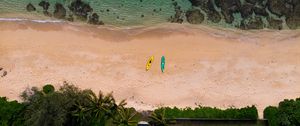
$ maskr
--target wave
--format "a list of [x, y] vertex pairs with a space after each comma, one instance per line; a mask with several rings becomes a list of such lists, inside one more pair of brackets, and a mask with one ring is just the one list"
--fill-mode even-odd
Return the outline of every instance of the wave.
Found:
[[48, 20], [50, 19], [44, 20], [36, 20], [32, 19], [20, 18], [0, 18], [0, 21], [17, 21], [15, 22], [23, 21], [27, 21], [41, 23], [63, 23], [66, 21], [58, 20]]

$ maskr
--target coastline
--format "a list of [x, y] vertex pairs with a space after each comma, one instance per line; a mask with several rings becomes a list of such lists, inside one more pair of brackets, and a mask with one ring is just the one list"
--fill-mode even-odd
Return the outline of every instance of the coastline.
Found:
[[[252, 31], [246, 31], [220, 28], [216, 29], [205, 26], [196, 26], [185, 24], [163, 24], [151, 27], [128, 28], [104, 27], [97, 28], [93, 26], [65, 23], [38, 23], [27, 21], [0, 21], [0, 65], [8, 72], [7, 76], [0, 78], [0, 96], [6, 96], [12, 100], [20, 100], [18, 95], [28, 87], [37, 86], [39, 87], [47, 83], [51, 83], [57, 87], [61, 85], [63, 81], [68, 81], [82, 88], [91, 88], [96, 92], [100, 90], [107, 92], [113, 91], [117, 99], [128, 99], [128, 105], [141, 109], [152, 109], [158, 106], [176, 106], [180, 107], [195, 106], [195, 103], [203, 105], [225, 108], [232, 106], [241, 107], [254, 104], [258, 106], [260, 118], [265, 105], [274, 105], [286, 98], [295, 98], [300, 95], [299, 78], [300, 70], [299, 66], [300, 62], [300, 30], [290, 30], [274, 31], [270, 30]], [[167, 59], [166, 73], [161, 74], [157, 66], [160, 55], [165, 55]], [[156, 58], [154, 66], [149, 72], [145, 72], [144, 68], [147, 58], [153, 54]]]

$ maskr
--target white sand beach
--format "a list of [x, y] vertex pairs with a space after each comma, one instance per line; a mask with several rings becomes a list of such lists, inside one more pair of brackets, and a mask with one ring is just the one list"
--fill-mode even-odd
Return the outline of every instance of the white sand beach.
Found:
[[[112, 92], [118, 100], [127, 99], [128, 105], [143, 110], [152, 109], [159, 106], [175, 106], [182, 107], [200, 105], [225, 108], [234, 106], [239, 107], [254, 105], [258, 106], [260, 118], [265, 107], [269, 105], [277, 105], [279, 101], [289, 98], [295, 98], [300, 96], [300, 30], [293, 30], [271, 31], [267, 30], [257, 31], [245, 31], [210, 28], [203, 26], [196, 27], [189, 25], [166, 24], [149, 28], [119, 29], [115, 28], [97, 28], [90, 26], [73, 25], [64, 23], [35, 23], [26, 21], [14, 22], [0, 21], [0, 67], [4, 67], [0, 75], [7, 70], [7, 75], [0, 78], [0, 96], [6, 96], [12, 100], [20, 100], [19, 94], [28, 87], [36, 86], [40, 87], [46, 84], [52, 84], [58, 87], [66, 81], [82, 88], [89, 88], [95, 91]], [[152, 54], [155, 58], [152, 67], [149, 71], [145, 71], [145, 63]], [[163, 54], [166, 58], [165, 74], [160, 71], [160, 58]]]

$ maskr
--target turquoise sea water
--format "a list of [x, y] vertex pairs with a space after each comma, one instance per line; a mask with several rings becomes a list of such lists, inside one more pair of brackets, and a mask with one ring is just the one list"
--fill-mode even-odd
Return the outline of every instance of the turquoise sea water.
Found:
[[[175, 9], [173, 4], [175, 1], [184, 13], [191, 8], [197, 8], [201, 10], [207, 20], [206, 14], [198, 7], [192, 7], [192, 6], [189, 0], [81, 0], [90, 5], [93, 9], [93, 13], [97, 13], [100, 17], [100, 20], [104, 22], [105, 25], [111, 25], [119, 27], [126, 26], [149, 26], [167, 22], [170, 17], [175, 15]], [[38, 5], [42, 0], [0, 0], [0, 18], [6, 17], [15, 18], [22, 17], [21, 18], [27, 17], [30, 18], [35, 17], [35, 19], [48, 19], [50, 17], [44, 16], [42, 7]], [[224, 18], [218, 23], [212, 23], [211, 21], [205, 20], [201, 25], [218, 26], [216, 27], [234, 28], [240, 25], [242, 19], [240, 13], [236, 13], [233, 15], [235, 19], [232, 24], [226, 24]], [[67, 17], [72, 14], [68, 8], [73, 0], [47, 0], [50, 4], [50, 8], [49, 6], [48, 12], [53, 13], [55, 3], [63, 4], [67, 11]], [[26, 6], [29, 2], [36, 8], [36, 12], [27, 12]], [[262, 17], [263, 22], [267, 27], [268, 23], [266, 17]], [[187, 22], [183, 13], [182, 18], [185, 24]], [[287, 28], [285, 22], [283, 22], [283, 28]], [[215, 6], [216, 10], [220, 12], [221, 10]], [[245, 0], [241, 0], [242, 4]], [[58, 19], [50, 18], [56, 20]], [[269, 13], [271, 16], [273, 15]], [[13, 15], [17, 15], [16, 17]]]
[[[174, 2], [171, 0], [142, 0], [142, 2], [139, 0], [82, 0], [89, 4], [93, 8], [93, 12], [97, 13], [102, 21], [106, 24], [110, 25], [123, 26], [130, 26], [149, 25], [167, 22], [168, 18], [175, 14], [174, 7], [172, 4]], [[41, 0], [0, 0], [0, 18], [1, 14], [18, 13], [22, 13], [25, 15], [32, 15], [30, 16], [38, 15], [42, 15], [43, 8], [38, 5]], [[49, 0], [50, 6], [48, 11], [52, 13], [54, 10], [54, 6], [56, 2], [63, 4], [67, 8], [73, 0]], [[185, 11], [191, 8], [191, 3], [187, 0], [175, 0], [181, 8], [181, 10]], [[33, 4], [37, 10], [36, 12], [26, 12], [26, 5], [29, 3]], [[65, 9], [68, 11], [70, 9]]]

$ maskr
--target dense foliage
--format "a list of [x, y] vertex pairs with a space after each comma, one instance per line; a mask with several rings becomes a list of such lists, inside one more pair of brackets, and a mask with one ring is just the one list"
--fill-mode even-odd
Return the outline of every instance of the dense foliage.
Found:
[[[48, 85], [44, 86], [42, 90], [35, 87], [28, 89], [23, 92], [21, 96], [24, 102], [22, 103], [17, 103], [16, 101], [8, 102], [6, 98], [1, 98], [0, 101], [1, 108], [0, 109], [1, 114], [0, 115], [1, 126], [11, 125], [22, 126], [20, 125], [31, 126], [100, 126], [132, 126], [137, 124], [139, 117], [135, 109], [131, 108], [125, 108], [124, 105], [126, 105], [125, 101], [121, 101], [118, 105], [111, 93], [104, 95], [101, 91], [97, 95], [90, 90], [82, 90], [72, 85], [68, 85], [66, 82], [60, 89], [56, 91], [52, 85]], [[17, 115], [17, 117], [13, 117]]]
[[277, 117], [276, 117], [278, 113], [278, 108], [273, 106], [269, 106], [265, 108], [264, 111], [264, 118], [267, 119], [268, 119], [269, 125], [272, 126], [277, 126]]
[[300, 126], [300, 98], [298, 98], [295, 100], [292, 99], [290, 100], [285, 99], [284, 101], [280, 102], [278, 107], [274, 107], [270, 106], [268, 107], [264, 110], [264, 118], [268, 119], [269, 121], [270, 126]]
[[[141, 121], [141, 113], [139, 113], [133, 108], [125, 108], [126, 102], [124, 101], [117, 103], [112, 94], [113, 93], [104, 94], [100, 92], [97, 94], [90, 90], [82, 90], [72, 85], [66, 83], [57, 90], [51, 85], [45, 85], [41, 90], [35, 87], [25, 90], [21, 95], [23, 102], [19, 103], [16, 101], [9, 101], [4, 97], [0, 97], [0, 126], [61, 126], [109, 126], [135, 126], [140, 119]], [[258, 113], [255, 106], [249, 106], [242, 108], [229, 108], [224, 110], [216, 108], [199, 106], [193, 109], [191, 108], [184, 108], [184, 109], [165, 107], [156, 109], [151, 115], [148, 115], [150, 123], [154, 124], [156, 126], [165, 126], [168, 124], [175, 123], [168, 119], [179, 118], [188, 118], [231, 119], [249, 119], [256, 120], [258, 117]], [[278, 107], [269, 106], [264, 111], [264, 118], [268, 119], [271, 126], [300, 126], [300, 98], [293, 100], [285, 100], [279, 103]]]
[[16, 101], [12, 101], [8, 102], [6, 97], [0, 97], [0, 125], [3, 126], [12, 125], [13, 121], [14, 122], [17, 124], [18, 121], [17, 116], [18, 115], [21, 113], [24, 107], [24, 105], [19, 103]]
[[205, 107], [200, 106], [193, 109], [191, 108], [187, 108], [181, 109], [174, 107], [175, 108], [166, 107], [155, 110], [156, 111], [162, 111], [162, 109], [164, 109], [165, 117], [168, 118], [208, 118], [235, 119], [252, 119], [256, 120], [258, 118], [258, 114], [257, 110], [255, 106], [248, 107], [237, 109], [239, 108], [229, 108], [224, 110], [216, 108], [206, 107]]

